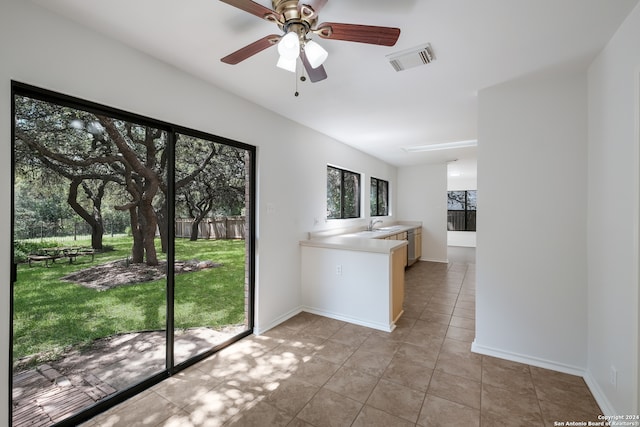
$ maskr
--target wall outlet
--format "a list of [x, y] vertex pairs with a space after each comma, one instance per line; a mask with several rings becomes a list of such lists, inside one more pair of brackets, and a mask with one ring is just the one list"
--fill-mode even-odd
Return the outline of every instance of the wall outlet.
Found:
[[617, 372], [616, 368], [612, 365], [610, 368], [610, 381], [611, 385], [615, 388], [617, 388]]
[[336, 268], [336, 275], [341, 276], [342, 274], [342, 265], [337, 265]]

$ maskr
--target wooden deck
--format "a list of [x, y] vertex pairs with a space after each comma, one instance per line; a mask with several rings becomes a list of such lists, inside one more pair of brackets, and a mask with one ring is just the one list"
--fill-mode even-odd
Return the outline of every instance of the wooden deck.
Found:
[[35, 369], [18, 374], [14, 377], [13, 392], [13, 427], [30, 427], [47, 426], [62, 420], [111, 394], [117, 392], [114, 388], [103, 382], [94, 375], [90, 373], [67, 378], [48, 365], [42, 365]]

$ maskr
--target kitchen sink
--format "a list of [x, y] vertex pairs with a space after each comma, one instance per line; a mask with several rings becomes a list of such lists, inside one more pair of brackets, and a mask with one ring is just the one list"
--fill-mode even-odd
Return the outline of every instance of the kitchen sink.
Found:
[[377, 228], [376, 230], [370, 231], [362, 231], [354, 233], [345, 236], [367, 237], [372, 237], [376, 236], [379, 232], [379, 231]]
[[382, 234], [387, 233], [391, 233], [397, 230], [402, 229], [402, 226], [391, 226], [376, 228], [372, 230], [367, 230], [343, 235], [343, 237], [351, 237], [372, 238], [379, 238]]
[[382, 227], [372, 230], [374, 231], [385, 232], [394, 231], [399, 229], [403, 227], [401, 226], [389, 226], [387, 227]]

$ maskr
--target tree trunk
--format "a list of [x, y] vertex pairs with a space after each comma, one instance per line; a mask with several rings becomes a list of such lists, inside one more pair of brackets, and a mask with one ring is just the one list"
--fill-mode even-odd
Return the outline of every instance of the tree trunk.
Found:
[[158, 230], [160, 235], [161, 245], [161, 251], [166, 254], [168, 249], [168, 230], [169, 228], [167, 214], [167, 205], [166, 201], [161, 204], [161, 208], [156, 211], [156, 215], [158, 226]]
[[142, 263], [144, 260], [144, 247], [143, 243], [144, 239], [144, 236], [142, 232], [140, 222], [138, 218], [137, 207], [134, 206], [129, 208], [130, 215], [131, 221], [131, 231], [133, 239], [132, 249], [131, 254], [131, 258], [132, 263]]
[[97, 194], [94, 194], [90, 189], [86, 183], [83, 183], [86, 195], [93, 201], [93, 216], [94, 222], [92, 225], [92, 248], [100, 250], [103, 249], [103, 245], [104, 223], [101, 210], [102, 201], [104, 197], [107, 181], [102, 181], [98, 188]]
[[99, 250], [103, 249], [103, 237], [104, 229], [101, 223], [97, 224], [96, 223], [96, 227], [92, 226], [91, 239], [91, 245], [93, 249], [97, 249]]
[[75, 178], [71, 181], [67, 201], [70, 206], [91, 228], [91, 233], [92, 249], [102, 249], [103, 245], [102, 241], [103, 237], [104, 227], [100, 210], [101, 204], [101, 198], [104, 194], [104, 191], [99, 192], [99, 196], [98, 200], [88, 194], [94, 205], [93, 211], [93, 215], [91, 214], [80, 205], [77, 200], [78, 188], [83, 181], [81, 178]]
[[144, 217], [144, 221], [141, 228], [143, 235], [143, 242], [146, 259], [146, 264], [150, 266], [155, 266], [159, 264], [155, 245], [155, 237], [157, 226], [157, 221], [154, 209], [153, 208], [151, 200], [142, 199], [140, 208], [141, 210], [141, 217]]
[[202, 220], [194, 219], [191, 226], [191, 230], [190, 241], [196, 241], [198, 240], [199, 230], [199, 225], [201, 221]]

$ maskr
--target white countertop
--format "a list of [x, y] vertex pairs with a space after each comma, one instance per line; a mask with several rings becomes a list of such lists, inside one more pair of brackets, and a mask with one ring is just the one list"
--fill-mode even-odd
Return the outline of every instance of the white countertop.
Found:
[[304, 246], [337, 249], [379, 253], [390, 253], [404, 246], [408, 245], [408, 242], [403, 240], [390, 240], [370, 238], [361, 237], [357, 237], [353, 235], [345, 235], [343, 236], [338, 236], [301, 241], [300, 244]]
[[416, 225], [396, 225], [389, 227], [382, 227], [382, 229], [376, 229], [373, 231], [362, 231], [327, 237], [323, 237], [300, 241], [300, 245], [304, 246], [359, 251], [379, 253], [390, 253], [409, 244], [406, 240], [385, 240], [385, 237], [404, 232], [411, 229], [415, 229]]

